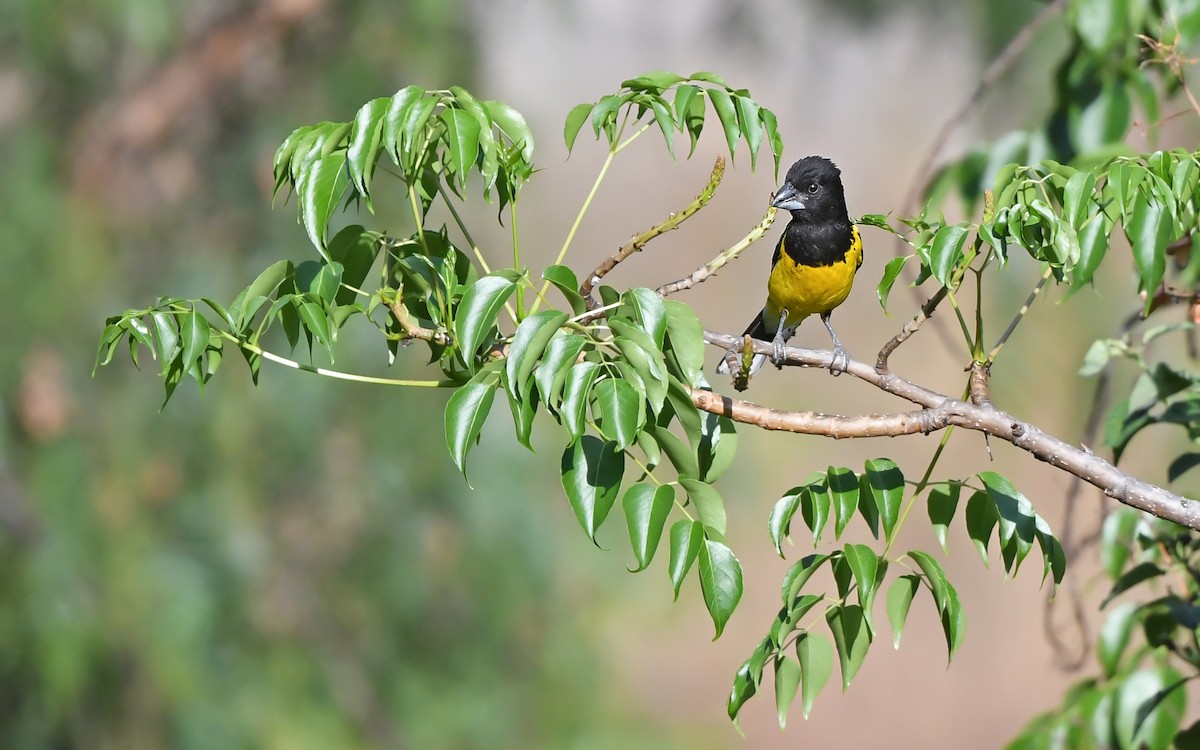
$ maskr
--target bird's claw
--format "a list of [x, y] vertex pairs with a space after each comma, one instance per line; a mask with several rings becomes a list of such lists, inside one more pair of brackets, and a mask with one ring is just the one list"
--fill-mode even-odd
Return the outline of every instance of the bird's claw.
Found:
[[843, 347], [839, 345], [834, 348], [829, 369], [832, 375], [836, 377], [847, 371], [850, 362], [850, 358], [847, 350]]

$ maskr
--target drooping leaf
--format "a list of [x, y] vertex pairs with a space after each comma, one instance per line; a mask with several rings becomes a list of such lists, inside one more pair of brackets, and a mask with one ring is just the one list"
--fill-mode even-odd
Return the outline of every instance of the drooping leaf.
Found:
[[687, 574], [696, 560], [704, 541], [704, 534], [702, 525], [699, 521], [681, 520], [673, 524], [670, 531], [670, 549], [669, 572], [674, 592], [674, 600], [678, 600], [680, 588]]
[[595, 543], [595, 535], [606, 518], [617, 498], [624, 469], [624, 455], [613, 442], [603, 441], [591, 435], [584, 435], [571, 443], [564, 452], [561, 464], [562, 483], [576, 516], [588, 537]]
[[886, 600], [886, 609], [893, 633], [893, 640], [894, 648], [898, 649], [904, 627], [912, 601], [920, 585], [920, 577], [913, 574], [897, 577], [889, 588]]
[[835, 538], [839, 538], [857, 509], [859, 505], [859, 493], [860, 487], [858, 476], [848, 468], [830, 466], [827, 472], [827, 478], [830, 496], [832, 500], [835, 519]]
[[456, 337], [464, 359], [470, 360], [483, 342], [485, 337], [495, 324], [497, 315], [514, 290], [516, 282], [519, 277], [514, 271], [506, 270], [492, 273], [479, 279], [465, 291], [455, 317], [455, 325]]
[[[546, 310], [527, 316], [518, 326], [509, 347], [506, 370], [510, 392], [516, 397], [522, 397], [527, 391], [527, 384], [548, 343], [568, 317], [566, 313], [555, 310]], [[620, 443], [622, 449], [632, 441], [632, 434], [627, 442]]]
[[618, 449], [622, 451], [634, 443], [639, 430], [639, 418], [643, 415], [642, 399], [631, 385], [623, 379], [607, 378], [595, 384], [593, 394], [601, 420], [601, 427], [607, 437], [615, 441]]
[[660, 485], [656, 487], [644, 482], [639, 482], [631, 486], [622, 499], [622, 505], [626, 518], [632, 548], [638, 566], [633, 572], [644, 570], [650, 564], [661, 538], [667, 517], [674, 503], [674, 488], [670, 485]]
[[927, 505], [928, 515], [935, 534], [944, 551], [948, 551], [946, 543], [948, 527], [954, 516], [962, 489], [962, 485], [955, 483], [950, 483], [944, 487], [940, 486], [931, 489], [927, 498]]
[[593, 387], [600, 372], [600, 366], [595, 362], [586, 361], [577, 363], [568, 371], [563, 384], [563, 397], [558, 409], [563, 425], [573, 437], [579, 437], [585, 432], [587, 409]]
[[801, 671], [802, 712], [805, 718], [809, 717], [815, 699], [827, 683], [833, 672], [834, 650], [828, 639], [819, 633], [805, 632], [796, 639], [796, 649]]
[[329, 259], [326, 249], [326, 238], [329, 221], [335, 209], [339, 206], [348, 182], [348, 175], [346, 171], [346, 156], [344, 152], [336, 152], [308, 164], [298, 180], [299, 207], [302, 222], [314, 246], [328, 263]]
[[498, 376], [494, 370], [482, 371], [466, 384], [458, 388], [447, 402], [445, 413], [445, 440], [455, 465], [466, 479], [466, 455], [475, 443], [490, 411], [498, 383]]
[[801, 664], [781, 654], [774, 659], [775, 677], [775, 688], [777, 719], [781, 728], [785, 728], [789, 708], [800, 686], [801, 676]]
[[706, 606], [714, 623], [715, 631], [714, 640], [720, 637], [729, 618], [740, 600], [743, 590], [742, 570], [739, 562], [731, 550], [721, 542], [705, 539], [699, 553], [699, 574], [701, 589]]
[[695, 505], [699, 518], [705, 529], [707, 534], [723, 536], [726, 531], [726, 514], [723, 499], [713, 486], [700, 480], [682, 476], [679, 481]]
[[795, 487], [788, 491], [773, 507], [768, 520], [768, 528], [771, 539], [776, 552], [781, 558], [785, 557], [781, 549], [782, 540], [790, 537], [790, 522], [800, 505], [800, 498], [803, 488]]
[[863, 663], [871, 642], [871, 636], [861, 607], [857, 605], [843, 605], [830, 608], [826, 615], [826, 620], [832, 634], [841, 669], [843, 690], [847, 689]]
[[866, 460], [865, 467], [865, 476], [868, 487], [877, 509], [886, 540], [891, 541], [893, 531], [899, 518], [900, 510], [904, 496], [904, 478], [900, 469], [892, 460], [885, 458]]
[[590, 116], [594, 105], [590, 103], [582, 103], [572, 108], [565, 119], [564, 130], [564, 139], [568, 154], [570, 154], [579, 132]]

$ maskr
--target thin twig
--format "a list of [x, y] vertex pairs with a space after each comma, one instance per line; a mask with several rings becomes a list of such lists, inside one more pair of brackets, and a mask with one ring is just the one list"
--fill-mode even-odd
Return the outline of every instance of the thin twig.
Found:
[[712, 260], [701, 266], [692, 273], [685, 277], [658, 287], [656, 291], [660, 296], [665, 297], [703, 282], [713, 275], [719, 270], [737, 257], [754, 242], [761, 238], [773, 223], [777, 212], [776, 207], [769, 207], [762, 220], [744, 237], [729, 248], [721, 252]]
[[[905, 415], [891, 415], [882, 427], [876, 427], [872, 417], [823, 417], [817, 419], [769, 409], [752, 403], [699, 390], [691, 391], [693, 403], [702, 410], [766, 428], [795, 431], [832, 437], [866, 437], [903, 429], [909, 432], [927, 432], [955, 425], [998, 438], [1101, 489], [1105, 494], [1127, 505], [1196, 530], [1200, 530], [1200, 503], [1183, 497], [1126, 473], [1084, 447], [1076, 446], [1043, 432], [1034, 425], [990, 405], [977, 405], [939, 393], [859, 361], [851, 360], [844, 371], [884, 391], [922, 407], [921, 411]], [[782, 363], [793, 366], [828, 368], [832, 364], [833, 352], [784, 347]], [[724, 351], [741, 341], [738, 337], [705, 330], [706, 342]], [[766, 355], [773, 354], [772, 346], [764, 342], [752, 341], [753, 351]]]
[[1014, 316], [1005, 330], [987, 356], [987, 362], [994, 362], [999, 353], [1029, 310], [1053, 272], [1053, 268], [1048, 265], [1039, 280], [1028, 296], [1026, 301]]
[[947, 288], [943, 286], [922, 305], [918, 313], [891, 339], [882, 346], [878, 353], [875, 366], [877, 371], [881, 373], [888, 373], [888, 360], [892, 353], [921, 327], [930, 318], [937, 307], [946, 296], [948, 292]]
[[711, 199], [724, 174], [725, 168], [724, 156], [718, 156], [706, 185], [699, 195], [680, 212], [670, 214], [665, 220], [632, 238], [613, 255], [597, 266], [581, 285], [579, 292], [591, 310], [598, 304], [592, 296], [595, 286], [620, 263], [634, 253], [642, 250], [650, 241], [667, 232], [675, 229], [707, 204]]

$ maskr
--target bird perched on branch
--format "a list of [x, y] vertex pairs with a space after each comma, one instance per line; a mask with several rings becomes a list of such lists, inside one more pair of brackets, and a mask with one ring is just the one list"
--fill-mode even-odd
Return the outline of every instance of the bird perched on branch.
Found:
[[[774, 349], [771, 359], [778, 366], [782, 366], [784, 346], [804, 319], [813, 314], [819, 315], [835, 344], [830, 369], [835, 375], [846, 371], [850, 357], [838, 338], [829, 320], [831, 312], [847, 299], [863, 255], [862, 242], [858, 230], [849, 217], [839, 170], [833, 162], [821, 156], [808, 156], [794, 163], [788, 171], [784, 182], [773, 197], [772, 206], [791, 212], [791, 219], [775, 248], [768, 282], [766, 304], [744, 333], [756, 339], [772, 342]], [[716, 367], [719, 374], [728, 373], [731, 361], [738, 362], [739, 347], [733, 347]], [[750, 376], [760, 369], [767, 355], [755, 354], [749, 370]]]

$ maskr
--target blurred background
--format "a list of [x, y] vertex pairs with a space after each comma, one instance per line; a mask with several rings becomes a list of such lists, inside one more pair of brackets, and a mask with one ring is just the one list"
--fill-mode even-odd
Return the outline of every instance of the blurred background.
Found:
[[[229, 300], [271, 261], [313, 255], [290, 205], [270, 210], [271, 153], [298, 125], [351, 118], [359, 104], [413, 82], [432, 89], [457, 83], [522, 110], [537, 137], [539, 172], [524, 192], [519, 224], [528, 263], [535, 268], [553, 258], [605, 154], [585, 131], [567, 161], [561, 123], [571, 106], [616, 90], [623, 79], [654, 69], [715, 71], [778, 113], [786, 160], [822, 153], [842, 166], [852, 215], [903, 210], [917, 166], [943, 121], [969, 95], [985, 65], [1043, 3], [738, 0], [648, 3], [637, 0], [212, 0], [203, 4], [159, 0], [0, 0], [0, 294], [7, 312], [0, 352], [0, 748], [630, 748], [999, 746], [1075, 679], [1045, 637], [1038, 562], [1012, 581], [981, 565], [961, 528], [953, 528], [947, 568], [968, 613], [967, 641], [950, 669], [932, 607], [918, 601], [899, 652], [881, 638], [846, 696], [830, 685], [807, 722], [796, 711], [781, 733], [769, 691], [742, 711], [743, 741], [724, 716], [731, 678], [778, 610], [778, 582], [789, 564], [772, 556], [765, 521], [775, 499], [813, 470], [888, 454], [919, 476], [939, 438], [833, 442], [741, 430], [741, 460], [720, 484], [730, 510], [730, 539], [746, 570], [746, 597], [718, 643], [693, 577], [673, 605], [663, 549], [649, 571], [632, 577], [623, 520], [610, 520], [598, 551], [580, 531], [558, 484], [559, 439], [548, 421], [535, 432], [536, 455], [516, 446], [506, 411], [498, 407], [472, 460], [473, 490], [455, 473], [441, 434], [444, 394], [339, 383], [268, 365], [256, 390], [237, 357], [201, 394], [189, 382], [163, 411], [156, 365], [139, 372], [124, 361], [90, 375], [104, 317], [165, 294]], [[1079, 440], [1092, 385], [1073, 375], [1090, 340], [1110, 332], [1129, 306], [1131, 283], [1118, 269], [1064, 306], [1055, 291], [1020, 330], [995, 372], [995, 401], [1068, 440]], [[673, 163], [653, 136], [617, 159], [568, 261], [584, 271], [697, 194], [724, 143], [714, 124], [691, 160]], [[688, 272], [754, 226], [776, 181], [768, 167], [752, 172], [743, 149], [708, 209], [614, 272], [614, 284], [653, 286]], [[1044, 118], [1061, 30], [1051, 24], [950, 144], [947, 153]], [[872, 291], [896, 245], [869, 229], [860, 285], [834, 321], [851, 354], [867, 360], [914, 311], [914, 298], [898, 286], [888, 319]], [[785, 408], [865, 412], [904, 408], [848, 378], [772, 370], [754, 382], [753, 399]], [[1011, 476], [1054, 524], [1067, 480], [1012, 449], [961, 433], [939, 467], [953, 477], [992, 467]], [[738, 332], [756, 311], [776, 230], [735, 265], [686, 296], [711, 328]], [[892, 359], [899, 374], [957, 395], [968, 353], [927, 330]], [[414, 350], [387, 371], [385, 351], [370, 331], [346, 330], [338, 367], [420, 377], [423, 357]], [[1038, 275], [1018, 265], [984, 302], [994, 310], [1015, 311]], [[480, 200], [470, 218], [503, 259], [508, 230]], [[1148, 439], [1129, 450], [1129, 467], [1158, 482], [1165, 474]], [[900, 544], [937, 546], [917, 512]], [[380, 224], [403, 234], [404, 214], [377, 197]], [[1093, 526], [1102, 506], [1088, 494], [1077, 523]], [[810, 323], [797, 343], [826, 347], [825, 331]], [[1079, 625], [1064, 617], [1057, 633], [1074, 646]], [[1088, 564], [1070, 572], [1086, 591]]]

